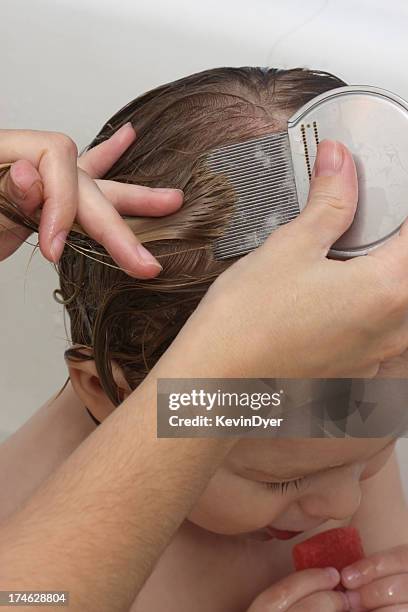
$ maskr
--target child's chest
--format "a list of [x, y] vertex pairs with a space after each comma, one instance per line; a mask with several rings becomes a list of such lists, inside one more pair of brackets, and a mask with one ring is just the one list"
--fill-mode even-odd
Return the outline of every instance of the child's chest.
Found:
[[163, 555], [130, 611], [133, 612], [204, 612], [245, 612], [256, 597], [275, 582], [293, 571], [291, 548], [300, 538], [285, 542], [273, 540], [263, 542], [249, 539], [220, 536], [199, 529], [187, 522], [182, 527]]

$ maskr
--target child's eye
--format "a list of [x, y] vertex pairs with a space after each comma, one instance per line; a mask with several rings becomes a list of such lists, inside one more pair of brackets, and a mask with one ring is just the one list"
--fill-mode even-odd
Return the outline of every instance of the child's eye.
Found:
[[298, 491], [305, 478], [300, 478], [295, 480], [282, 482], [262, 482], [261, 484], [265, 486], [266, 488], [280, 491], [282, 494], [287, 492], [292, 484]]

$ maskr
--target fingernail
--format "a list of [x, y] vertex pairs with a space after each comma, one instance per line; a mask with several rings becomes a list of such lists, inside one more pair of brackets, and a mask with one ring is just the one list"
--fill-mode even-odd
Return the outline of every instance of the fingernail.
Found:
[[129, 126], [133, 128], [131, 129], [134, 129], [132, 123], [129, 121], [119, 128], [114, 134], [114, 136], [120, 135], [129, 128]]
[[51, 249], [51, 253], [54, 263], [57, 263], [61, 256], [64, 249], [66, 239], [68, 232], [63, 230], [56, 235], [52, 241], [50, 249]]
[[19, 168], [17, 168], [13, 164], [10, 168], [10, 177], [12, 181], [14, 188], [15, 193], [19, 198], [24, 199], [28, 192], [37, 180], [35, 178], [32, 182], [25, 185], [21, 181], [19, 175]]
[[346, 591], [345, 595], [348, 601], [350, 611], [359, 611], [362, 609], [361, 606], [361, 597], [359, 592], [357, 591]]
[[18, 181], [14, 177], [12, 171], [12, 166], [10, 170], [10, 175], [13, 185], [14, 191], [18, 198], [24, 199], [25, 195], [26, 195], [22, 189]]
[[181, 189], [171, 188], [154, 188], [154, 190], [159, 192], [172, 194], [176, 192], [181, 193], [179, 194], [184, 195], [184, 193]]
[[357, 583], [361, 577], [361, 573], [357, 570], [351, 567], [347, 568], [344, 568], [341, 573], [343, 583], [345, 583], [351, 586]]
[[163, 269], [161, 265], [157, 260], [143, 245], [140, 244], [136, 246], [136, 250], [138, 257], [143, 264], [146, 265], [154, 265], [162, 270]]
[[337, 569], [333, 567], [327, 567], [329, 568], [325, 568], [325, 571], [330, 580], [334, 582], [339, 582], [340, 580], [340, 575]]
[[317, 155], [314, 167], [314, 176], [332, 176], [340, 173], [343, 163], [344, 154], [342, 145], [338, 141], [328, 140], [324, 140], [319, 145], [317, 151]]

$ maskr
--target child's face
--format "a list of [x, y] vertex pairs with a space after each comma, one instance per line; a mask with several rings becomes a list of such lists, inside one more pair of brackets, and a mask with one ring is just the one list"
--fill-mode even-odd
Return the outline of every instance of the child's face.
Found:
[[[389, 438], [371, 439], [332, 439], [243, 440], [239, 442], [213, 477], [189, 517], [191, 521], [206, 529], [217, 533], [232, 534], [255, 532], [269, 526], [278, 530], [298, 532], [312, 529], [330, 519], [346, 519], [355, 513], [360, 503], [361, 495], [361, 481], [372, 476], [380, 470], [393, 450], [395, 441]], [[286, 535], [277, 533], [278, 538]]]

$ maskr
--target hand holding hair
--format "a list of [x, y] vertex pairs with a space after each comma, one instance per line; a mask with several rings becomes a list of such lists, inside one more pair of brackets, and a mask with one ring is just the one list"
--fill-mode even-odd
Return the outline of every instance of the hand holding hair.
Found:
[[[121, 217], [121, 214], [148, 216], [159, 216], [171, 213], [178, 209], [182, 202], [182, 192], [174, 189], [155, 189], [100, 179], [135, 140], [136, 134], [130, 123], [126, 123], [107, 140], [85, 153], [77, 160], [77, 146], [68, 136], [58, 133], [22, 130], [0, 130], [0, 166], [3, 170], [0, 182], [0, 192], [26, 215], [39, 222], [39, 246], [44, 256], [51, 261], [57, 262], [63, 250], [66, 236], [74, 227], [84, 228], [89, 236], [103, 245], [117, 263], [130, 275], [139, 278], [150, 278], [157, 275], [161, 269], [160, 264], [143, 246]], [[0, 215], [0, 261], [11, 255], [32, 232], [35, 227], [17, 225], [4, 215]]]

